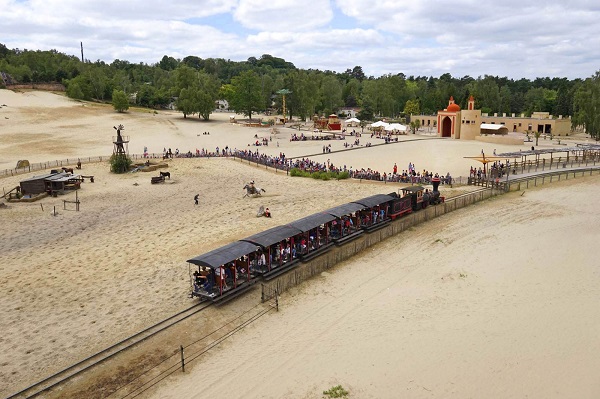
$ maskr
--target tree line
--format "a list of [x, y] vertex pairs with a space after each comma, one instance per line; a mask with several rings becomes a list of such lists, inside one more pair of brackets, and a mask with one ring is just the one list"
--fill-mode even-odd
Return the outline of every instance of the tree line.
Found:
[[195, 115], [207, 120], [215, 107], [215, 99], [227, 99], [231, 109], [249, 116], [273, 108], [281, 113], [283, 99], [276, 92], [284, 88], [292, 92], [286, 96], [287, 118], [297, 117], [305, 121], [315, 115], [330, 115], [345, 107], [361, 108], [360, 119], [373, 120], [379, 117], [395, 119], [412, 114], [433, 114], [446, 107], [451, 95], [460, 107], [465, 109], [469, 97], [473, 95], [478, 109], [485, 113], [512, 114], [529, 116], [534, 112], [548, 112], [553, 115], [572, 116], [573, 127], [584, 127], [587, 132], [598, 138], [600, 131], [600, 71], [586, 79], [549, 78], [521, 79], [486, 75], [475, 78], [470, 76], [455, 77], [447, 73], [440, 76], [407, 76], [402, 73], [382, 75], [378, 77], [366, 76], [360, 66], [340, 72], [296, 68], [294, 64], [268, 54], [242, 61], [234, 61], [217, 58], [204, 59], [194, 56], [177, 59], [166, 55], [155, 64], [135, 63], [117, 59], [109, 64], [103, 61], [83, 62], [77, 57], [51, 51], [9, 49], [0, 42], [0, 70], [9, 74], [19, 83], [38, 83], [57, 82], [65, 84], [67, 96], [75, 99], [113, 101], [114, 95], [124, 107], [130, 102], [142, 107], [163, 108], [173, 104], [185, 117]]

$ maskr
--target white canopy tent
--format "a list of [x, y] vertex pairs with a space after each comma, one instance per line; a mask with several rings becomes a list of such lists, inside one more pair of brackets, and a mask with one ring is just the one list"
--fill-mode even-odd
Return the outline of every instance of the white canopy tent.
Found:
[[387, 125], [388, 127], [388, 123], [382, 121], [378, 121], [370, 125], [372, 127], [376, 127], [376, 128], [380, 127], [384, 127], [384, 129]]
[[353, 123], [360, 123], [360, 120], [358, 119], [353, 117], [353, 118], [346, 119], [345, 122], [346, 124]]
[[399, 123], [393, 123], [384, 127], [385, 130], [388, 131], [396, 131], [403, 132], [407, 131], [407, 127], [406, 126]]

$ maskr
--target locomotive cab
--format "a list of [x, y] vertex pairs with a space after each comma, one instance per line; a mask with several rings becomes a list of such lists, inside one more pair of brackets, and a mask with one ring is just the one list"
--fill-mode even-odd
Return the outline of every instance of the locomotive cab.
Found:
[[416, 211], [425, 207], [429, 204], [425, 202], [423, 197], [424, 193], [424, 188], [421, 186], [408, 186], [400, 189], [401, 195], [404, 199], [404, 197], [411, 197], [411, 204], [413, 211]]

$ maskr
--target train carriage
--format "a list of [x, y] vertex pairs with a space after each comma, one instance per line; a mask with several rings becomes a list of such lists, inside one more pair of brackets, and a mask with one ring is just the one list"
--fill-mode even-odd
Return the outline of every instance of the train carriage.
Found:
[[[190, 275], [193, 287], [192, 296], [196, 296], [213, 300], [224, 295], [239, 292], [242, 288], [246, 289], [250, 287], [250, 283], [243, 287], [245, 283], [251, 282], [252, 277], [250, 270], [250, 262], [251, 256], [257, 252], [257, 246], [248, 242], [236, 241], [202, 255], [198, 256], [187, 261], [190, 265]], [[192, 265], [197, 266], [198, 270], [191, 273]]]
[[349, 203], [332, 208], [322, 212], [337, 217], [332, 223], [331, 236], [332, 241], [338, 244], [352, 240], [359, 236], [364, 232], [360, 228], [360, 219], [356, 213], [366, 208], [365, 206], [357, 203]]
[[243, 239], [242, 241], [247, 242], [260, 247], [257, 259], [251, 265], [252, 272], [262, 276], [267, 279], [271, 278], [296, 265], [299, 261], [297, 256], [295, 244], [299, 239], [303, 232], [298, 228], [287, 225], [283, 225], [264, 231]]
[[390, 205], [393, 201], [394, 197], [384, 194], [378, 194], [352, 202], [361, 205], [365, 208], [359, 212], [360, 222], [361, 220], [360, 227], [367, 231], [374, 231], [386, 225], [391, 220], [389, 217]]
[[307, 261], [324, 252], [330, 248], [333, 243], [331, 237], [332, 222], [336, 220], [336, 216], [322, 212], [299, 219], [287, 225], [302, 231], [302, 235], [298, 243], [296, 248], [299, 258], [303, 261]]

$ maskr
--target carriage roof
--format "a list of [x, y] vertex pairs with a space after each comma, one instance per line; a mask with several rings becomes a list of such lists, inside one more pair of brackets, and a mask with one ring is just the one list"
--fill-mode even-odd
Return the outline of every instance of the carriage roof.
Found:
[[408, 186], [400, 189], [402, 190], [402, 191], [414, 193], [421, 191], [424, 191], [424, 187], [420, 186]]
[[296, 228], [304, 232], [311, 230], [336, 219], [336, 217], [330, 214], [326, 213], [318, 213], [303, 218], [290, 223], [287, 225]]
[[377, 194], [360, 200], [354, 201], [353, 202], [353, 203], [357, 203], [371, 208], [388, 202], [392, 201], [394, 198], [389, 195], [383, 194]]
[[214, 269], [233, 261], [245, 255], [248, 255], [258, 250], [256, 244], [243, 241], [237, 241], [211, 251], [207, 253], [188, 260], [187, 262], [201, 266], [206, 266]]
[[289, 225], [285, 225], [283, 226], [278, 226], [243, 239], [243, 241], [252, 243], [256, 245], [260, 245], [266, 248], [274, 244], [286, 239], [304, 233], [299, 229]]
[[340, 217], [352, 214], [352, 213], [360, 210], [365, 209], [365, 205], [360, 204], [353, 202], [331, 208], [323, 212], [339, 217]]

